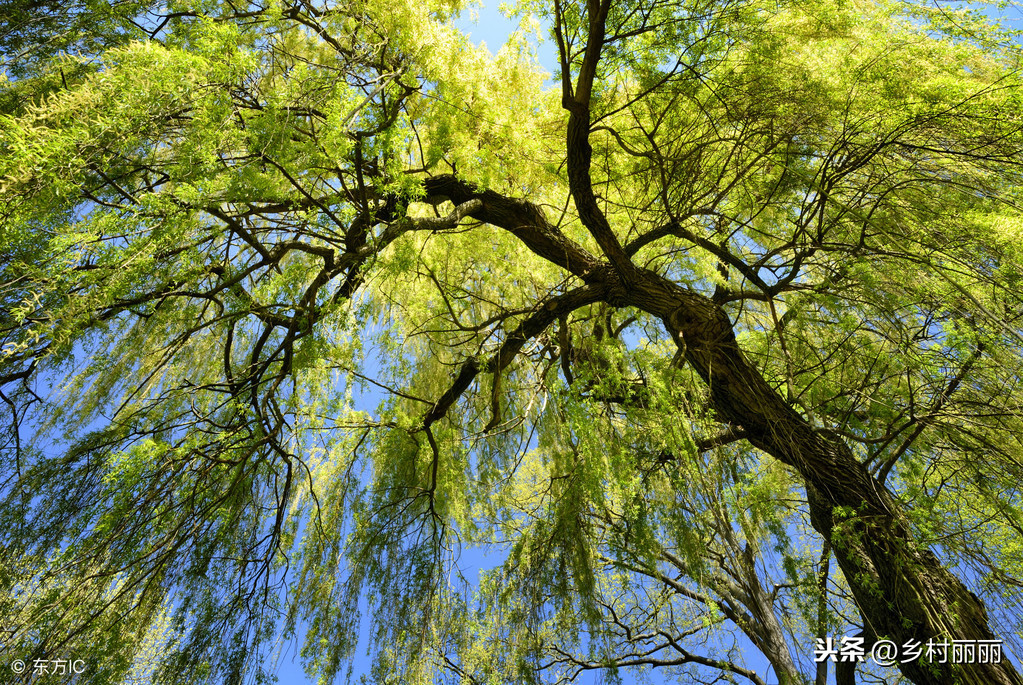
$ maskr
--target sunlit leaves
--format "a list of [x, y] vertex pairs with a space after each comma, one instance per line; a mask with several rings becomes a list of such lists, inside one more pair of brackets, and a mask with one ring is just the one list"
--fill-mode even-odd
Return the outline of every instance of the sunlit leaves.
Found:
[[[3, 213], [0, 370], [15, 434], [0, 516], [12, 553], [0, 561], [0, 583], [25, 652], [77, 646], [109, 664], [103, 679], [257, 680], [272, 651], [302, 637], [302, 664], [323, 683], [345, 676], [368, 625], [377, 682], [547, 682], [598, 669], [611, 676], [656, 653], [666, 673], [681, 680], [742, 673], [743, 659], [721, 637], [742, 632], [778, 669], [809, 674], [811, 638], [862, 620], [808, 520], [807, 485], [711, 406], [715, 372], [688, 366], [685, 336], [666, 337], [664, 319], [626, 306], [603, 279], [599, 255], [573, 274], [535, 239], [556, 237], [567, 250], [601, 252], [577, 216], [566, 182], [563, 95], [547, 85], [521, 35], [491, 56], [449, 25], [459, 2], [243, 5], [208, 1], [172, 3], [169, 21], [112, 36], [129, 19], [88, 3], [67, 15], [94, 25], [85, 53], [39, 61], [0, 84]], [[933, 22], [924, 28], [893, 7], [846, 3], [655, 2], [611, 7], [590, 111], [594, 201], [637, 269], [720, 306], [745, 358], [812, 430], [841, 439], [895, 495], [917, 537], [975, 573], [975, 585], [1011, 622], [1020, 572], [1019, 527], [1019, 390], [1019, 92], [1012, 65], [969, 13], [912, 12]], [[582, 64], [593, 3], [521, 8], [561, 22], [569, 82]], [[423, 189], [450, 173], [472, 203]], [[607, 291], [561, 312], [565, 296], [600, 283]], [[500, 213], [526, 208], [536, 225], [502, 223]]]

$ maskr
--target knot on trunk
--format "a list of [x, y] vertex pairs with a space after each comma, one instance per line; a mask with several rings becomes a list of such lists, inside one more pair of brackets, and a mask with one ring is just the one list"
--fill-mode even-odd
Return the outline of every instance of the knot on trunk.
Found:
[[584, 282], [590, 285], [597, 285], [602, 287], [606, 293], [604, 300], [612, 306], [620, 308], [629, 306], [630, 302], [628, 285], [619, 272], [611, 264], [603, 263], [590, 269], [583, 277]]
[[669, 328], [679, 332], [685, 339], [688, 345], [701, 347], [718, 345], [724, 343], [735, 343], [735, 338], [732, 323], [726, 312], [718, 305], [708, 298], [693, 294], [671, 313], [668, 318]]

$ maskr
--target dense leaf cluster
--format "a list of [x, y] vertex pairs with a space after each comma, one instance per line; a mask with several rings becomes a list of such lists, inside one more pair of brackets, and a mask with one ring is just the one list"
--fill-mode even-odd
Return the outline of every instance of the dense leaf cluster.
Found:
[[[304, 668], [325, 683], [347, 676], [368, 627], [374, 682], [565, 683], [597, 670], [609, 678], [652, 670], [668, 680], [764, 683], [763, 660], [783, 684], [825, 682], [830, 664], [813, 661], [815, 639], [858, 633], [866, 640], [1004, 639], [1006, 654], [1021, 646], [1023, 569], [1023, 251], [1023, 92], [1012, 37], [973, 11], [893, 3], [682, 0], [519, 3], [523, 27], [496, 56], [476, 47], [451, 24], [461, 5], [453, 1], [94, 3], [4, 3], [0, 101], [0, 625], [13, 628], [4, 653], [28, 660], [74, 654], [90, 663], [89, 682], [270, 682], [281, 647], [300, 640]], [[957, 665], [917, 661], [895, 668], [837, 663], [837, 682], [1020, 683], [1014, 663]], [[559, 67], [550, 82], [535, 64], [527, 28], [547, 26]]]

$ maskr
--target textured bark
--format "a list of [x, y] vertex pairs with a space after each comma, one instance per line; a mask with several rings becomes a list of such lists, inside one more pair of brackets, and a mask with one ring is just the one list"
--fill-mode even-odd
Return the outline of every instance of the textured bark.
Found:
[[[563, 105], [570, 115], [565, 139], [569, 184], [579, 217], [599, 246], [609, 264], [579, 275], [592, 284], [594, 277], [604, 280], [611, 305], [631, 305], [661, 318], [686, 360], [707, 384], [718, 419], [742, 428], [751, 444], [793, 468], [805, 483], [812, 525], [831, 545], [837, 560], [851, 587], [869, 633], [902, 645], [908, 641], [993, 640], [983, 605], [925, 546], [914, 540], [904, 513], [882, 483], [874, 479], [842, 440], [832, 432], [815, 429], [773, 389], [741, 353], [727, 313], [711, 299], [685, 289], [651, 271], [637, 268], [623, 251], [595, 198], [590, 173], [590, 98], [605, 37], [605, 25], [610, 0], [588, 0], [587, 46], [579, 63], [574, 93], [563, 78]], [[1000, 664], [930, 664], [917, 660], [899, 665], [905, 675], [919, 684], [1023, 685], [1023, 681], [1007, 661]], [[562, 71], [570, 69], [566, 51], [562, 49]]]
[[[483, 201], [472, 217], [511, 231], [537, 254], [571, 272], [601, 292], [601, 299], [614, 306], [632, 306], [661, 318], [685, 358], [707, 385], [719, 419], [742, 429], [749, 443], [792, 468], [805, 484], [813, 527], [831, 544], [838, 563], [850, 585], [869, 633], [901, 645], [909, 641], [938, 644], [955, 640], [994, 640], [982, 603], [923, 545], [913, 538], [905, 513], [884, 486], [871, 476], [840, 437], [827, 430], [815, 429], [772, 388], [741, 352], [726, 312], [712, 299], [686, 289], [656, 273], [630, 265], [626, 279], [615, 266], [596, 257], [549, 225], [540, 208], [527, 202], [505, 198], [490, 191], [479, 191], [449, 175], [427, 181], [428, 193], [461, 204], [476, 197]], [[922, 659], [898, 665], [904, 675], [919, 685], [1023, 685], [1023, 681], [1007, 660], [999, 664], [930, 664]]]
[[[751, 444], [793, 468], [805, 483], [813, 527], [832, 544], [835, 556], [851, 587], [863, 619], [873, 634], [901, 645], [909, 641], [938, 644], [955, 640], [994, 640], [983, 605], [937, 558], [931, 551], [914, 539], [903, 511], [883, 485], [873, 478], [841, 439], [829, 431], [815, 429], [794, 410], [743, 357], [726, 313], [708, 298], [687, 291], [650, 272], [626, 297], [629, 303], [661, 317], [690, 364], [707, 384], [719, 419], [743, 427]], [[898, 666], [914, 683], [940, 685], [951, 683], [986, 685], [1023, 683], [1008, 661], [997, 664], [930, 664], [921, 658]]]

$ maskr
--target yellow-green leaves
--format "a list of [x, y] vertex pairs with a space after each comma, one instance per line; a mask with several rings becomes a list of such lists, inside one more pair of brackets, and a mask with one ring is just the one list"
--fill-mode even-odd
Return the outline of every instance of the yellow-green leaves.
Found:
[[[817, 515], [860, 512], [811, 502], [817, 462], [837, 491], [853, 472], [892, 505], [893, 530], [944, 545], [944, 558], [980, 564], [980, 579], [1019, 581], [1019, 408], [1020, 85], [993, 32], [970, 40], [966, 25], [941, 37], [898, 7], [857, 2], [634, 2], [609, 6], [597, 65], [586, 61], [598, 3], [522, 3], [523, 10], [560, 23], [568, 84], [595, 67], [587, 120], [566, 139], [571, 92], [547, 81], [521, 35], [494, 54], [477, 48], [450, 23], [459, 1], [246, 4], [189, 0], [150, 10], [121, 40], [43, 62], [0, 83], [0, 411], [0, 542], [0, 603], [26, 649], [81, 649], [112, 664], [105, 677], [175, 682], [241, 682], [270, 662], [261, 653], [304, 635], [300, 660], [324, 684], [341, 678], [368, 630], [376, 682], [552, 682], [591, 669], [614, 675], [652, 654], [683, 681], [748, 676], [730, 634], [742, 632], [789, 681], [810, 680], [816, 665], [804, 647], [841, 616], [860, 621], [848, 587], [884, 590], [869, 574], [835, 571], [833, 537]], [[632, 267], [611, 267], [590, 233], [600, 214]], [[89, 36], [108, 36], [130, 18], [91, 1], [72, 10], [105, 23]], [[569, 184], [566, 159], [589, 166]], [[839, 532], [863, 542], [852, 523]]]

